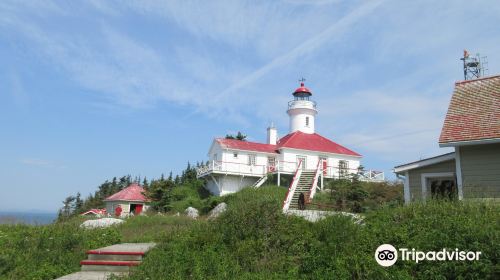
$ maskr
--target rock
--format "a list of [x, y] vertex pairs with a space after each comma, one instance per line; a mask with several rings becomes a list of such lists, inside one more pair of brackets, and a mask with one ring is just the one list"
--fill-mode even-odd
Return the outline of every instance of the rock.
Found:
[[216, 207], [210, 211], [208, 219], [214, 219], [218, 217], [224, 212], [227, 210], [227, 204], [223, 202], [219, 204]]
[[103, 228], [111, 226], [111, 225], [120, 224], [124, 222], [123, 220], [114, 218], [103, 218], [99, 219], [93, 220], [88, 220], [84, 222], [79, 227], [91, 229], [94, 228]]
[[355, 224], [363, 225], [363, 219], [364, 217], [358, 214], [356, 214], [345, 212], [326, 211], [312, 210], [303, 210], [289, 209], [284, 213], [287, 215], [292, 215], [302, 217], [307, 220], [313, 222], [315, 222], [325, 218], [328, 216], [339, 215], [350, 217]]
[[198, 216], [199, 218], [199, 214], [197, 209], [192, 207], [188, 207], [185, 211], [185, 214], [189, 217], [194, 218], [192, 219], [197, 219]]

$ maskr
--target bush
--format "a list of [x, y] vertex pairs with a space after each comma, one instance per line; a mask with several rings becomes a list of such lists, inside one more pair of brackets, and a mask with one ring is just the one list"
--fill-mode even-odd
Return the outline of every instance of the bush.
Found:
[[[228, 210], [213, 222], [198, 221], [170, 236], [147, 256], [145, 260], [129, 278], [134, 279], [295, 279], [299, 278], [314, 279], [448, 279], [498, 279], [499, 243], [499, 206], [493, 204], [450, 202], [441, 201], [407, 206], [392, 206], [382, 207], [367, 214], [364, 226], [354, 224], [350, 218], [342, 216], [332, 216], [316, 223], [310, 223], [300, 218], [286, 216], [281, 213], [281, 204], [287, 189], [274, 187], [265, 187], [258, 189], [246, 189], [236, 194], [224, 198], [228, 204]], [[482, 251], [482, 258], [475, 262], [422, 262], [417, 265], [412, 262], [398, 261], [394, 266], [387, 268], [379, 266], [374, 259], [375, 248], [384, 243], [392, 244], [397, 248], [415, 248], [422, 251], [447, 249]]]
[[76, 219], [70, 222], [41, 226], [19, 225], [0, 225], [0, 279], [53, 279], [66, 274], [80, 270], [79, 262], [86, 257], [85, 252], [90, 249], [111, 245], [120, 241], [120, 235], [116, 228], [86, 230], [79, 227], [81, 219]]
[[335, 180], [329, 180], [325, 183], [326, 187], [323, 191], [316, 194], [312, 204], [307, 207], [308, 209], [327, 208], [334, 210], [358, 213], [362, 213], [378, 209], [383, 206], [397, 206], [403, 204], [403, 190], [400, 184], [385, 182], [365, 182], [356, 180], [339, 179]]

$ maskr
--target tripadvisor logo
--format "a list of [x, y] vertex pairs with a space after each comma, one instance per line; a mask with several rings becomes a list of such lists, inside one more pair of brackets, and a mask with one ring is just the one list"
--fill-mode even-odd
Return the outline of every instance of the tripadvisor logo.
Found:
[[377, 249], [375, 253], [375, 259], [379, 265], [386, 267], [391, 266], [397, 261], [398, 256], [396, 248], [389, 244], [381, 244]]
[[397, 249], [393, 246], [389, 244], [383, 244], [378, 247], [375, 252], [375, 259], [379, 265], [386, 267], [392, 266], [398, 260], [398, 250], [399, 252], [401, 261], [413, 261], [417, 263], [424, 260], [429, 261], [475, 261], [480, 259], [481, 252], [465, 251], [461, 251], [457, 248], [454, 250], [449, 250], [445, 248], [439, 251], [427, 251], [429, 252], [418, 251], [413, 248], [411, 250], [407, 248], [401, 248]]

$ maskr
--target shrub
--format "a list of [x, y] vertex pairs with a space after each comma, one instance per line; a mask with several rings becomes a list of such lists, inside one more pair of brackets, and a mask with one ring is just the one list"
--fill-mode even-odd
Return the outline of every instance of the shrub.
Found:
[[79, 228], [80, 218], [69, 222], [41, 226], [19, 225], [0, 225], [0, 274], [0, 278], [13, 279], [51, 279], [80, 270], [79, 261], [86, 258], [85, 251], [94, 248], [111, 245], [120, 241], [120, 235], [116, 228], [99, 229], [87, 230]]
[[[129, 278], [134, 279], [299, 279], [439, 279], [497, 279], [500, 240], [498, 234], [499, 206], [494, 204], [450, 202], [441, 201], [407, 206], [385, 206], [369, 212], [366, 217], [364, 226], [355, 224], [346, 216], [332, 216], [316, 223], [310, 223], [300, 218], [284, 216], [281, 212], [281, 204], [287, 189], [272, 187], [265, 187], [258, 189], [247, 189], [223, 199], [228, 203], [228, 210], [213, 222], [198, 221], [170, 236], [147, 256], [144, 262]], [[374, 259], [375, 248], [384, 243], [392, 244], [397, 248], [415, 248], [422, 251], [439, 250], [443, 248], [478, 251], [482, 252], [482, 258], [475, 262], [422, 262], [417, 265], [412, 262], [398, 261], [394, 266], [387, 268], [379, 266]]]

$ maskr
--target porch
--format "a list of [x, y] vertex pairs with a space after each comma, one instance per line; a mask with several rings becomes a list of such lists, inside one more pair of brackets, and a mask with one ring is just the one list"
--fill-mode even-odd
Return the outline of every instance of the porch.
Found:
[[[217, 161], [213, 160], [206, 165], [197, 168], [197, 178], [201, 178], [212, 174], [235, 175], [239, 176], [260, 177], [269, 174], [293, 174], [297, 171], [298, 162], [282, 161], [277, 161], [273, 164], [263, 165], [255, 165], [233, 162]], [[349, 178], [351, 174], [357, 174], [360, 181], [381, 182], [385, 180], [384, 173], [385, 172], [373, 170], [362, 170], [338, 167], [336, 166], [328, 166], [324, 163], [320, 165], [323, 178], [335, 179], [344, 178]]]

